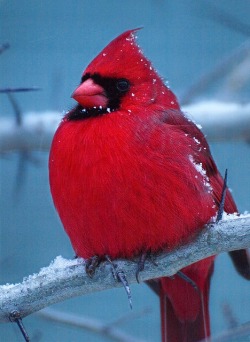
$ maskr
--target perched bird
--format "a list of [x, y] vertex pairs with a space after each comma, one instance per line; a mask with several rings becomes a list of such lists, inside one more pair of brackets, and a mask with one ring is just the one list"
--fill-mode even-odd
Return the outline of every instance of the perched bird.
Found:
[[[163, 250], [168, 251], [189, 241], [208, 223], [214, 220], [219, 207], [223, 184], [223, 180], [217, 169], [204, 136], [197, 126], [183, 114], [175, 96], [165, 84], [137, 45], [135, 36], [136, 30], [131, 30], [123, 33], [106, 46], [101, 52], [87, 67], [82, 76], [80, 84], [72, 95], [79, 104], [66, 114], [55, 134], [51, 148], [49, 161], [50, 187], [55, 206], [77, 256], [85, 258], [97, 257], [102, 260], [106, 254], [112, 259], [119, 258], [132, 258], [148, 253], [155, 253]], [[210, 335], [208, 304], [210, 278], [213, 271], [214, 256], [182, 269], [182, 275], [196, 284], [198, 290], [187, 280], [177, 276], [173, 279], [161, 278], [156, 281], [161, 302], [162, 334], [162, 341], [197, 341]], [[229, 191], [227, 190], [224, 210], [229, 213], [237, 212], [237, 208]], [[234, 259], [237, 266], [244, 268], [241, 261], [246, 259], [246, 254], [243, 250]]]

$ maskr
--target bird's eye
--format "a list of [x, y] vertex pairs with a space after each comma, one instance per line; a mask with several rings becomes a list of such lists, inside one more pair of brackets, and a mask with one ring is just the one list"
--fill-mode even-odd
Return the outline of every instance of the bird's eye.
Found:
[[116, 84], [116, 86], [117, 90], [121, 92], [125, 92], [129, 89], [130, 85], [130, 83], [125, 79], [119, 79]]

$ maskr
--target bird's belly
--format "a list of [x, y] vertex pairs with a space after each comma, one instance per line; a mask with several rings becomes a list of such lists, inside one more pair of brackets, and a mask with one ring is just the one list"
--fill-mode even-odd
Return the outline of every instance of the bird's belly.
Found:
[[[137, 164], [133, 162], [122, 163], [112, 159], [102, 159], [93, 163], [88, 158], [85, 162], [81, 158], [81, 165], [76, 166], [79, 172], [67, 173], [68, 180], [74, 178], [74, 182], [65, 181], [56, 185], [58, 189], [54, 189], [54, 193], [61, 192], [61, 196], [54, 201], [57, 209], [77, 255], [85, 258], [95, 255], [103, 256], [108, 253], [112, 258], [121, 257], [130, 257], [147, 250], [156, 251], [165, 248], [172, 248], [186, 240], [202, 227], [214, 215], [213, 203], [210, 195], [203, 191], [203, 195], [180, 174], [183, 170], [167, 171], [167, 166], [155, 163], [148, 163], [148, 158]], [[63, 191], [59, 189], [63, 185]]]

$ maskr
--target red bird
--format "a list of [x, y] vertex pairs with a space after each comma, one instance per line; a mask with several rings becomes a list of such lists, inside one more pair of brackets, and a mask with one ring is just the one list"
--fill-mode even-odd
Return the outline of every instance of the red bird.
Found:
[[[205, 225], [214, 219], [218, 210], [223, 184], [223, 180], [217, 169], [204, 136], [194, 123], [182, 113], [176, 97], [164, 83], [137, 45], [135, 39], [135, 30], [130, 30], [117, 37], [89, 64], [82, 76], [81, 83], [71, 96], [78, 102], [77, 106], [66, 114], [55, 134], [51, 148], [49, 164], [51, 193], [57, 210], [77, 256], [85, 258], [96, 256], [103, 259], [106, 254], [112, 259], [119, 258], [131, 258], [150, 252], [168, 251], [192, 239]], [[158, 286], [160, 291], [163, 341], [197, 341], [210, 335], [208, 304], [210, 278], [213, 271], [214, 256], [185, 268], [181, 271], [196, 284], [199, 290], [180, 277], [158, 279]], [[229, 213], [237, 212], [237, 208], [228, 190], [224, 210]], [[235, 262], [239, 266], [242, 254]]]

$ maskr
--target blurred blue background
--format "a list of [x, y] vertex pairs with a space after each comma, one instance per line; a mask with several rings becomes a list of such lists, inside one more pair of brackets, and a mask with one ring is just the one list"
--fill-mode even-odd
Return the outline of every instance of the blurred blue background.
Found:
[[[250, 2], [246, 0], [238, 2], [233, 0], [209, 1], [181, 0], [151, 0], [131, 1], [104, 0], [86, 1], [80, 0], [68, 1], [64, 0], [58, 1], [43, 0], [29, 1], [0, 0], [0, 43], [9, 42], [11, 48], [0, 55], [0, 87], [24, 87], [37, 86], [43, 89], [38, 92], [17, 94], [16, 98], [24, 113], [30, 111], [57, 110], [61, 112], [74, 106], [70, 96], [80, 79], [81, 73], [90, 60], [112, 39], [125, 30], [143, 26], [143, 30], [138, 33], [140, 46], [159, 72], [169, 81], [169, 85], [180, 99], [198, 77], [210, 70], [225, 57], [246, 41], [247, 36], [232, 25], [230, 28], [225, 19], [218, 20], [215, 15], [216, 9], [223, 10], [245, 25], [249, 24]], [[23, 277], [38, 271], [58, 255], [71, 259], [74, 254], [68, 239], [63, 230], [53, 206], [48, 186], [47, 153], [37, 151], [32, 155], [36, 163], [26, 163], [24, 173], [20, 173], [20, 156], [17, 152], [1, 156], [0, 165], [1, 196], [0, 201], [0, 280], [1, 284], [21, 281]], [[211, 315], [212, 333], [217, 334], [228, 328], [228, 321], [223, 310], [225, 303], [229, 306], [237, 321], [241, 323], [248, 321], [250, 316], [250, 284], [237, 275], [227, 255], [220, 255], [217, 259], [211, 290]], [[246, 143], [238, 142], [230, 143], [211, 143], [211, 149], [221, 172], [229, 168], [229, 184], [241, 212], [250, 209], [250, 179], [249, 175], [250, 163], [250, 147]], [[123, 316], [131, 315], [124, 290], [116, 289], [79, 298], [72, 299], [54, 306], [54, 308], [83, 315], [109, 322]], [[131, 318], [118, 327], [125, 332], [146, 341], [160, 341], [160, 327], [158, 298], [144, 285], [134, 285], [132, 289], [134, 313], [149, 308], [150, 312], [135, 319]], [[32, 315], [23, 321], [33, 341], [109, 341], [95, 334], [45, 321], [38, 316]], [[3, 323], [0, 327], [0, 341], [22, 341], [22, 337], [16, 326]], [[0, 95], [0, 115], [14, 117], [12, 108], [6, 96]], [[205, 94], [201, 94], [203, 98], [215, 98], [221, 95], [221, 82], [216, 82]], [[247, 91], [230, 96], [229, 100], [243, 102], [247, 100]]]

